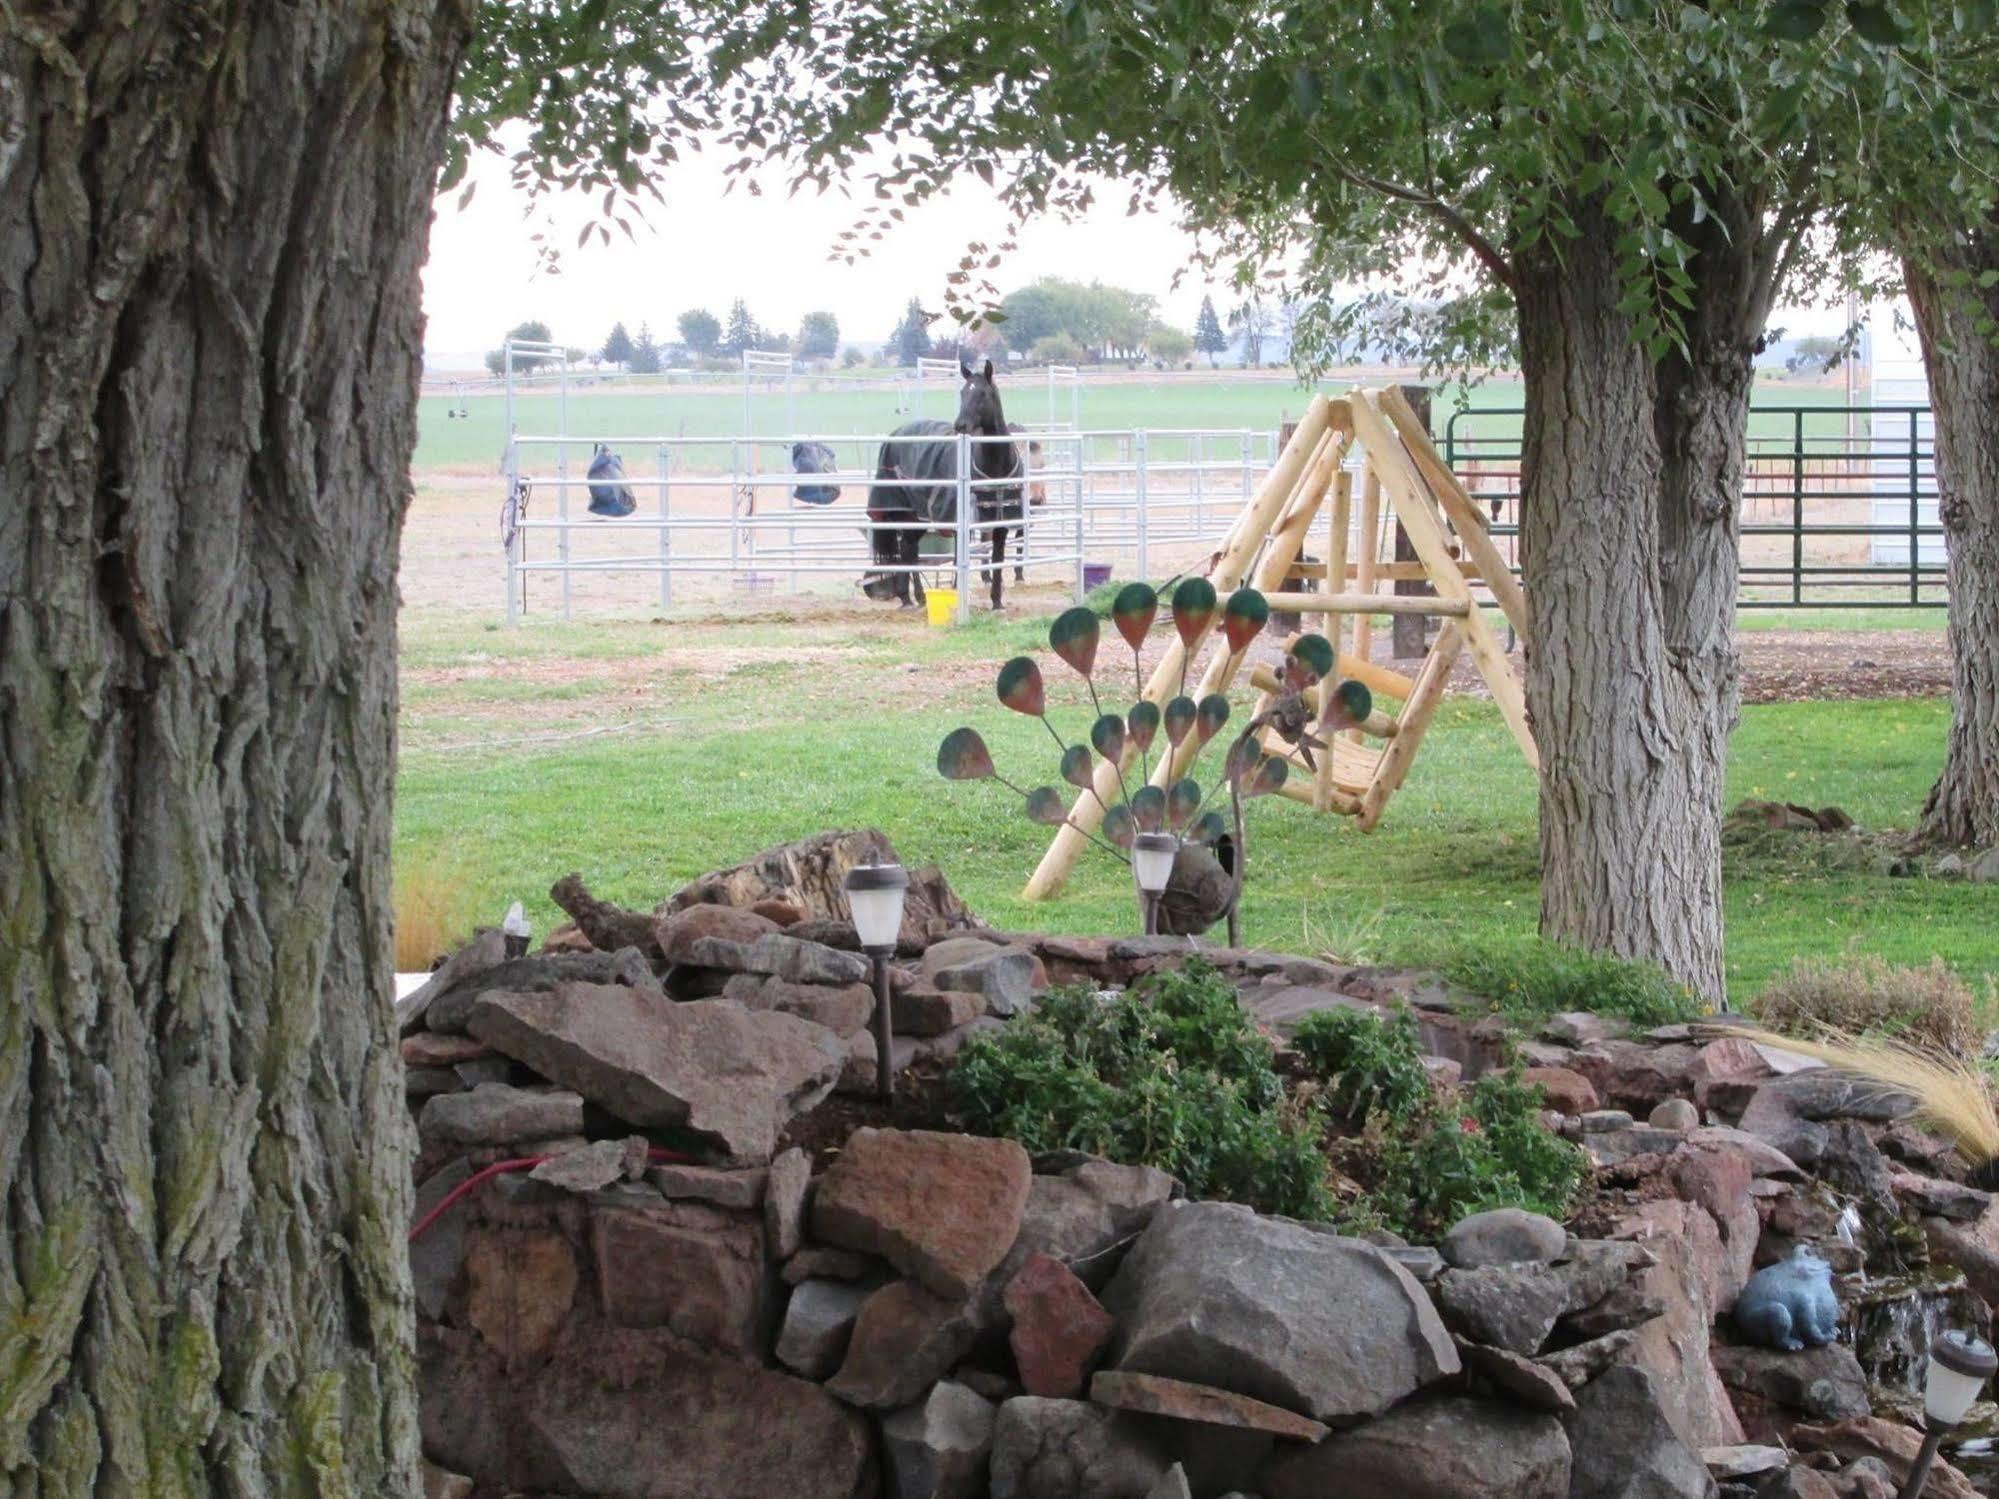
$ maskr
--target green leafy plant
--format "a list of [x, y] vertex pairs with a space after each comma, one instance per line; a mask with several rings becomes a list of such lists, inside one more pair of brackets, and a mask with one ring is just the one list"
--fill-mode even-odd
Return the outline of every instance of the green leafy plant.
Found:
[[1129, 992], [1108, 995], [1075, 986], [1048, 993], [1034, 1013], [966, 1045], [952, 1072], [953, 1094], [971, 1129], [1016, 1140], [1031, 1152], [1077, 1148], [1126, 1163], [1154, 1165], [1178, 1177], [1194, 1196], [1240, 1201], [1264, 1211], [1320, 1220], [1331, 1214], [1319, 1121], [1314, 1111], [1287, 1103], [1273, 1067], [1275, 1048], [1237, 1004], [1233, 988], [1210, 966], [1196, 959], [1177, 972], [1155, 976]]
[[1577, 1011], [1624, 1018], [1643, 1027], [1690, 1021], [1707, 1012], [1699, 996], [1654, 965], [1598, 956], [1541, 939], [1519, 942], [1455, 949], [1428, 958], [1448, 980], [1492, 1002], [1504, 1014], [1522, 1024], [1534, 1024], [1554, 1014]]
[[1550, 1133], [1539, 1120], [1541, 1093], [1511, 1072], [1481, 1076], [1457, 1101], [1457, 1107], [1430, 1109], [1419, 1132], [1380, 1139], [1363, 1211], [1377, 1221], [1410, 1237], [1432, 1238], [1468, 1214], [1499, 1207], [1523, 1207], [1559, 1219], [1565, 1216], [1588, 1170], [1583, 1151]]
[[1435, 1090], [1423, 1063], [1417, 1023], [1412, 1012], [1401, 1009], [1388, 1018], [1368, 1009], [1337, 1009], [1309, 1015], [1297, 1028], [1291, 1044], [1327, 1084], [1326, 1103], [1341, 1120], [1358, 1129], [1377, 1119], [1393, 1124], [1408, 1124], [1430, 1105]]

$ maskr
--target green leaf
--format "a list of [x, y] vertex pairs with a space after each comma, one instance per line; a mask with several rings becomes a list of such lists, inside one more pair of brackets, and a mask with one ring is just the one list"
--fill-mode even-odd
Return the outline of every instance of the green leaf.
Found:
[[1826, 0], [1783, 0], [1771, 10], [1765, 24], [1766, 34], [1775, 40], [1797, 43], [1812, 40], [1823, 27], [1828, 17], [1829, 5]]
[[1504, 12], [1497, 5], [1480, 5], [1464, 16], [1449, 23], [1443, 30], [1442, 39], [1445, 49], [1460, 62], [1476, 66], [1494, 65], [1509, 61], [1512, 54], [1511, 37]]
[[1855, 0], [1847, 0], [1846, 15], [1855, 32], [1865, 41], [1878, 46], [1901, 46], [1908, 38], [1900, 23], [1887, 6]]

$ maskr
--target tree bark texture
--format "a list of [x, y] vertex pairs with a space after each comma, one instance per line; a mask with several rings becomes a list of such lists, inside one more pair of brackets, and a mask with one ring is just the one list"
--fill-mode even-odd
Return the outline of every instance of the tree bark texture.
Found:
[[414, 437], [421, 322], [418, 279], [453, 73], [470, 28], [470, 0], [135, 0], [87, 4], [0, 0], [0, 1493], [14, 1499], [413, 1495], [416, 1443], [406, 1231], [410, 1143], [392, 1017], [389, 839], [395, 728], [395, 568]]
[[[1618, 306], [1617, 227], [1586, 206], [1574, 213], [1582, 233], [1554, 255], [1523, 258], [1516, 277], [1527, 410], [1523, 452], [1522, 565], [1531, 618], [1526, 695], [1541, 757], [1540, 836], [1543, 935], [1623, 958], [1650, 960], [1712, 1001], [1724, 1000], [1720, 840], [1721, 801], [1728, 735], [1736, 718], [1736, 660], [1732, 640], [1737, 572], [1737, 524], [1749, 384], [1749, 347], [1740, 318], [1690, 319], [1687, 352], [1656, 363], [1640, 344], [1630, 315]], [[1725, 253], [1702, 257], [1702, 295], [1728, 296], [1727, 282], [1754, 270]]]
[[1971, 846], [1999, 845], [1999, 347], [1993, 342], [1999, 323], [1999, 287], [1977, 288], [1978, 274], [1999, 271], [1999, 216], [1937, 251], [1911, 252], [1905, 259], [1905, 279], [1923, 352], [1935, 428], [1935, 462], [1941, 523], [1945, 532], [1954, 713], [1943, 769], [1923, 808], [1919, 834], [1927, 841]]

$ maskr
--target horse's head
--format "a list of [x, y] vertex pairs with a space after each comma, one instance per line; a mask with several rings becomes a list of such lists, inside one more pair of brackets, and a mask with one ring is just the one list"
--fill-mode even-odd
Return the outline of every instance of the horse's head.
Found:
[[975, 371], [961, 353], [961, 371], [964, 381], [961, 391], [960, 406], [952, 429], [958, 433], [990, 437], [1007, 435], [1008, 429], [990, 360], [985, 361], [982, 370]]

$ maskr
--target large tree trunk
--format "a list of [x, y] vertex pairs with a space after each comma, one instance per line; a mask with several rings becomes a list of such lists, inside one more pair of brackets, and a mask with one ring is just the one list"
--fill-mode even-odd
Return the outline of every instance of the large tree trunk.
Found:
[[419, 273], [452, 75], [470, 27], [470, 0], [0, 6], [0, 1492], [10, 1496], [365, 1496], [413, 1494], [416, 1439], [405, 1235], [409, 1148], [392, 1019], [388, 845], [395, 727], [395, 570], [420, 370]]
[[1905, 279], [1922, 345], [1935, 425], [1935, 456], [1942, 525], [1945, 531], [1953, 682], [1953, 719], [1944, 767], [1924, 807], [1919, 832], [1927, 840], [1964, 845], [1999, 844], [1999, 350], [1991, 330], [1999, 321], [1999, 287], [1977, 288], [1976, 276], [1999, 271], [1999, 217], [1935, 252], [1913, 252], [1905, 258]]
[[[1540, 837], [1543, 934], [1560, 942], [1657, 964], [1712, 1001], [1725, 999], [1719, 830], [1726, 747], [1737, 704], [1732, 633], [1737, 570], [1736, 525], [1749, 381], [1748, 351], [1735, 318], [1689, 328], [1690, 356], [1655, 365], [1619, 303], [1615, 226], [1586, 205], [1574, 214], [1582, 234], [1553, 256], [1522, 259], [1517, 286], [1527, 413], [1523, 455], [1522, 564], [1531, 620], [1526, 693], [1541, 758]], [[1702, 282], [1751, 276], [1753, 267], [1712, 261]]]

